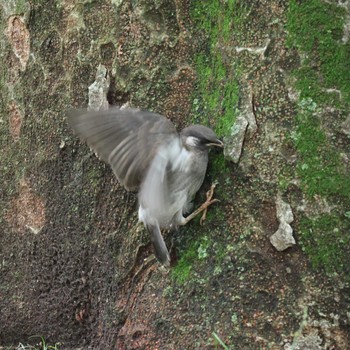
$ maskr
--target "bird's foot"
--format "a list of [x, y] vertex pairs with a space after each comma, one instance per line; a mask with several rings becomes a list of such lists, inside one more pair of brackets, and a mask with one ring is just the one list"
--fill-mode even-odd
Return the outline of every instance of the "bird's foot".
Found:
[[217, 199], [212, 199], [217, 182], [214, 182], [211, 186], [210, 190], [206, 192], [207, 199], [202, 205], [201, 207], [204, 207], [202, 215], [200, 219], [200, 225], [204, 225], [203, 224], [206, 219], [207, 211], [209, 206], [214, 203], [220, 201]]
[[200, 221], [201, 226], [203, 224], [206, 218], [207, 211], [209, 206], [214, 203], [219, 202], [219, 200], [217, 199], [212, 199], [217, 182], [214, 182], [211, 186], [210, 190], [207, 193], [207, 198], [205, 202], [196, 210], [188, 216], [183, 220], [182, 225], [185, 225], [191, 220], [198, 215], [198, 214], [203, 213]]

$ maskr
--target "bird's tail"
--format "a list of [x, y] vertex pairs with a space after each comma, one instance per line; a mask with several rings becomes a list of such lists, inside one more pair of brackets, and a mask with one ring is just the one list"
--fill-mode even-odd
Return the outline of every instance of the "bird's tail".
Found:
[[170, 265], [170, 256], [167, 248], [161, 233], [160, 230], [158, 223], [154, 224], [155, 225], [147, 223], [146, 226], [147, 229], [150, 234], [150, 236], [154, 249], [156, 258], [158, 259], [160, 263], [166, 266]]

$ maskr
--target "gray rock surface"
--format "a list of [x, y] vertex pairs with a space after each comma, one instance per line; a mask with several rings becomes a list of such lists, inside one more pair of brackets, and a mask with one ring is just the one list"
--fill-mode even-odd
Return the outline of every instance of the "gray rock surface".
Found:
[[242, 149], [246, 131], [248, 126], [248, 121], [244, 112], [238, 116], [234, 125], [231, 129], [231, 136], [224, 138], [225, 147], [224, 151], [224, 155], [235, 163], [238, 163], [242, 152]]
[[277, 218], [280, 223], [283, 222], [285, 222], [289, 224], [294, 220], [294, 216], [290, 205], [288, 203], [284, 202], [280, 195], [279, 195], [276, 201], [276, 212]]
[[285, 222], [281, 222], [278, 229], [270, 238], [270, 241], [273, 246], [279, 251], [283, 251], [292, 246], [296, 243], [294, 238], [293, 235], [293, 230], [289, 224]]
[[256, 133], [258, 128], [253, 108], [253, 103], [254, 97], [251, 89], [248, 85], [244, 85], [241, 92], [243, 102], [239, 108], [240, 112], [236, 119], [235, 123], [231, 129], [230, 135], [224, 139], [225, 145], [224, 154], [226, 158], [231, 160], [235, 163], [239, 162], [242, 152], [244, 140], [249, 137]]
[[89, 86], [89, 99], [88, 110], [93, 111], [103, 110], [108, 109], [109, 105], [107, 98], [107, 95], [110, 84], [110, 80], [107, 71], [106, 67], [100, 64], [97, 69], [95, 82]]
[[293, 213], [290, 205], [283, 200], [280, 194], [279, 194], [276, 200], [276, 215], [278, 220], [280, 224], [278, 230], [270, 237], [270, 241], [273, 246], [279, 251], [283, 251], [292, 246], [296, 243], [293, 234], [293, 230], [290, 224], [294, 219]]

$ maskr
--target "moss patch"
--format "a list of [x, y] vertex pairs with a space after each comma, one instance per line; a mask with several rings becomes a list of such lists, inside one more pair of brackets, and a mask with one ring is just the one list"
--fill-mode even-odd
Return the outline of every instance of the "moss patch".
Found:
[[[332, 116], [318, 107], [324, 106], [344, 110], [348, 108], [350, 100], [350, 42], [344, 43], [342, 39], [346, 12], [343, 8], [330, 3], [318, 0], [303, 2], [292, 0], [289, 4], [289, 9], [287, 18], [288, 42], [289, 46], [297, 48], [301, 54], [303, 59], [300, 67], [293, 72], [296, 79], [295, 87], [300, 93], [298, 112], [296, 119], [296, 129], [292, 136], [294, 143], [299, 155], [299, 161], [296, 169], [302, 185], [303, 192], [312, 200], [316, 201], [318, 197], [325, 200], [338, 208], [345, 208], [350, 206], [350, 180], [336, 144], [331, 137], [332, 132], [327, 132], [327, 124], [332, 125], [338, 121], [329, 120]], [[325, 214], [312, 218], [302, 218], [298, 226], [301, 244], [314, 267], [323, 268], [328, 272], [346, 272], [348, 264], [348, 248], [350, 237], [348, 230], [349, 224], [349, 219], [340, 209], [331, 214]]]
[[[317, 118], [311, 115], [299, 115], [298, 136], [296, 142], [296, 146], [301, 156], [301, 160], [297, 167], [297, 172], [301, 179], [304, 192], [310, 197], [317, 195], [325, 198], [343, 208], [349, 207], [350, 203], [350, 179], [342, 165], [339, 154], [330, 145], [325, 134], [321, 129]], [[299, 231], [302, 247], [309, 257], [314, 267], [319, 267], [323, 268], [328, 272], [344, 272], [348, 271], [350, 234], [349, 236], [349, 219], [345, 214], [323, 215], [313, 219], [303, 218], [299, 225]]]
[[180, 284], [184, 284], [189, 278], [194, 267], [194, 264], [200, 260], [205, 260], [208, 256], [208, 250], [212, 243], [210, 239], [206, 236], [204, 236], [199, 239], [195, 241], [191, 242], [185, 251], [181, 251], [181, 257], [177, 264], [171, 271], [172, 276], [176, 282]]
[[184, 284], [188, 279], [192, 270], [193, 266], [193, 263], [197, 260], [197, 256], [196, 249], [198, 247], [198, 243], [194, 242], [191, 246], [189, 246], [187, 250], [181, 252], [181, 257], [177, 263], [177, 265], [171, 270], [171, 274], [175, 281], [180, 284]]
[[[233, 35], [238, 34], [243, 21], [246, 9], [240, 1], [234, 0], [225, 1], [213, 0], [192, 2], [190, 11], [196, 33], [198, 33], [197, 53], [193, 59], [193, 63], [196, 73], [196, 83], [193, 95], [192, 114], [193, 123], [198, 123], [211, 126], [220, 138], [230, 134], [231, 129], [235, 122], [239, 99], [239, 80], [240, 72], [239, 65], [233, 58], [232, 53], [227, 49], [232, 47]], [[219, 226], [222, 232], [228, 233], [226, 213], [222, 204], [210, 207], [207, 214], [206, 224], [211, 226], [208, 234], [204, 234], [194, 240], [181, 242], [180, 258], [176, 265], [171, 272], [173, 279], [179, 284], [185, 284], [189, 279], [199, 278], [196, 273], [201, 270], [202, 261], [211, 262], [214, 274], [219, 274], [222, 270], [223, 258], [228, 255], [227, 242], [219, 242], [217, 229]], [[214, 197], [226, 202], [232, 200], [232, 172], [223, 154], [217, 153], [210, 157], [208, 172], [212, 183], [215, 179], [219, 183], [215, 190]], [[199, 217], [192, 222], [192, 227], [198, 227]], [[190, 231], [186, 234], [190, 237]], [[207, 191], [209, 186], [205, 185]], [[226, 239], [224, 234], [222, 240]]]
[[[192, 115], [194, 123], [206, 124], [214, 128], [219, 138], [229, 134], [231, 129], [234, 124], [239, 100], [239, 89], [238, 80], [239, 72], [237, 64], [230, 57], [226, 47], [232, 47], [232, 35], [238, 30], [244, 9], [237, 0], [223, 2], [218, 0], [212, 1], [194, 1], [191, 6], [191, 14], [198, 36], [197, 54], [193, 62], [197, 75], [196, 86], [193, 96]], [[179, 254], [180, 258], [176, 265], [171, 272], [172, 276], [177, 283], [182, 284], [186, 283], [193, 274], [194, 270], [200, 266], [202, 261], [210, 259], [209, 250], [216, 250], [214, 255], [221, 264], [223, 256], [228, 253], [217, 241], [214, 247], [211, 235], [203, 236], [189, 242], [181, 242], [182, 248]], [[216, 188], [214, 197], [224, 202], [232, 197], [225, 184], [231, 179], [229, 166], [225, 160], [223, 154], [216, 154], [210, 159], [208, 172], [214, 180], [218, 180], [219, 184]], [[221, 207], [215, 205], [208, 210], [207, 217], [207, 225], [211, 224], [221, 228], [225, 227], [226, 221], [225, 213]], [[191, 224], [197, 227], [199, 218]], [[221, 271], [219, 264], [215, 271]], [[210, 231], [214, 232], [215, 228]]]
[[350, 179], [343, 166], [339, 154], [330, 144], [325, 133], [321, 128], [319, 119], [310, 112], [301, 112], [297, 117], [297, 130], [294, 138], [296, 147], [302, 159], [297, 166], [297, 171], [302, 181], [304, 191], [310, 196], [317, 195], [328, 197], [334, 196], [342, 198], [347, 202], [350, 200]]
[[212, 1], [194, 2], [191, 13], [194, 20], [195, 24], [199, 31], [204, 32], [206, 39], [207, 47], [196, 56], [194, 61], [197, 74], [197, 84], [196, 99], [194, 99], [193, 108], [194, 118], [196, 122], [204, 122], [208, 124], [213, 125], [218, 136], [222, 137], [228, 134], [235, 121], [235, 115], [239, 100], [238, 93], [238, 68], [233, 61], [229, 59], [229, 55], [223, 50], [229, 45], [230, 37], [235, 31], [241, 21], [243, 9], [236, 0], [231, 0], [224, 3], [218, 0]]
[[350, 44], [349, 40], [345, 45], [342, 41], [342, 36], [345, 18], [345, 9], [334, 4], [318, 0], [312, 0], [305, 2], [301, 2], [294, 0], [289, 3], [288, 22], [287, 27], [289, 35], [288, 42], [289, 46], [295, 47], [305, 54], [301, 68], [294, 73], [297, 78], [296, 88], [301, 91], [301, 98], [310, 97], [318, 103], [330, 100], [335, 104], [339, 96], [327, 93], [324, 89], [338, 89], [341, 93], [344, 102], [349, 106], [350, 100]]
[[301, 244], [304, 251], [309, 255], [312, 265], [317, 268], [320, 267], [324, 268], [328, 273], [337, 272], [341, 273], [345, 271], [349, 272], [349, 252], [350, 237], [348, 233], [350, 228], [350, 219], [345, 212], [343, 215], [324, 214], [314, 219], [310, 219], [304, 218], [300, 224]]

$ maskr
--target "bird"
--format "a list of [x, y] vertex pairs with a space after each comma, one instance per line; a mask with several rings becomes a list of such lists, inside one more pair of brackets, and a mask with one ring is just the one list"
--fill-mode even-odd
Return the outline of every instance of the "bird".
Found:
[[204, 211], [203, 219], [209, 206], [219, 200], [212, 199], [215, 183], [207, 193], [207, 200], [195, 211], [185, 217], [192, 209], [194, 196], [200, 188], [204, 180], [208, 163], [208, 152], [211, 147], [223, 148], [223, 142], [218, 138], [213, 130], [203, 125], [190, 125], [178, 133], [173, 123], [162, 115], [149, 111], [132, 108], [120, 108], [115, 106], [103, 111], [80, 111], [70, 112], [68, 116], [68, 124], [82, 141], [87, 143], [101, 159], [110, 165], [116, 177], [126, 190], [133, 191], [138, 191], [138, 201], [139, 205], [138, 214], [139, 222], [143, 223], [149, 233], [156, 257], [161, 264], [166, 266], [170, 266], [170, 255], [160, 230], [167, 229], [175, 229], [186, 224], [200, 213]]

